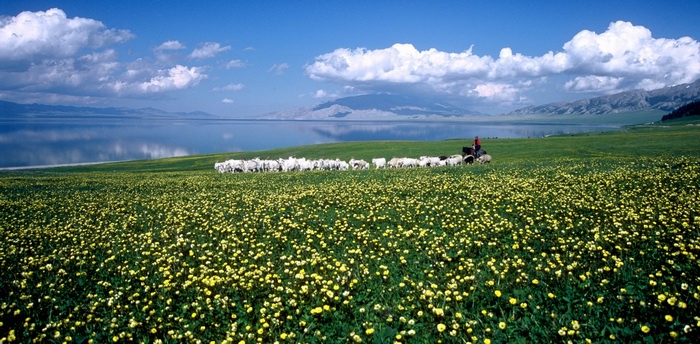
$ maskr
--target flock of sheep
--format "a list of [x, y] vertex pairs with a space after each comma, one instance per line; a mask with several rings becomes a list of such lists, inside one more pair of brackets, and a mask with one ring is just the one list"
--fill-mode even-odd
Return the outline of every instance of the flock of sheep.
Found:
[[[339, 159], [318, 159], [314, 160], [310, 159], [289, 157], [291, 158], [282, 158], [275, 160], [254, 158], [249, 160], [233, 159], [215, 163], [214, 168], [220, 173], [253, 172], [267, 172], [278, 171], [282, 172], [293, 171], [330, 170], [369, 169], [371, 164], [364, 160], [351, 159], [347, 162]], [[423, 156], [419, 158], [393, 158], [387, 161], [386, 158], [375, 158], [370, 161], [377, 169], [382, 168], [434, 167], [439, 166], [455, 166], [463, 164], [466, 160], [464, 156], [458, 155], [434, 157]], [[490, 155], [484, 153], [475, 160], [480, 163], [490, 163], [491, 159]]]

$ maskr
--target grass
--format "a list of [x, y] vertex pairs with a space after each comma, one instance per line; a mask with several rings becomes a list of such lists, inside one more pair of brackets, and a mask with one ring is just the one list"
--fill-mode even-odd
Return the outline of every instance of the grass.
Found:
[[301, 342], [305, 343], [562, 342], [696, 342], [700, 328], [700, 126], [686, 120], [663, 125], [632, 127], [620, 132], [528, 139], [483, 140], [484, 146], [495, 158], [491, 165], [383, 170], [218, 174], [213, 168], [214, 162], [232, 158], [303, 156], [309, 158], [358, 158], [458, 154], [464, 140], [429, 142], [359, 142], [317, 145], [259, 152], [233, 153], [0, 173], [0, 342], [175, 343]]

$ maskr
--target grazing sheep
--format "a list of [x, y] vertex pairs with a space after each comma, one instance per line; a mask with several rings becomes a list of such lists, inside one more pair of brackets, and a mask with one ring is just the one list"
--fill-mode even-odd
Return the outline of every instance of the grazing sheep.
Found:
[[308, 171], [312, 170], [313, 166], [313, 163], [310, 161], [304, 158], [300, 158], [299, 160], [298, 158], [298, 170], [301, 171]]
[[[274, 160], [255, 158], [248, 160], [236, 160], [232, 159], [221, 162], [215, 162], [214, 167], [218, 173], [257, 172], [284, 171], [339, 170], [343, 171], [351, 169], [370, 169], [370, 164], [364, 160], [352, 159], [348, 162], [338, 159], [322, 159], [312, 160], [304, 158], [288, 157], [290, 158], [281, 158]], [[473, 161], [474, 157], [470, 155], [463, 157], [460, 155], [434, 157], [422, 156], [418, 159], [405, 157], [401, 158], [393, 158], [388, 161], [384, 158], [375, 158], [370, 161], [378, 168], [406, 168], [425, 167], [448, 166], [457, 166], [463, 163]], [[481, 157], [474, 159], [480, 163], [490, 163], [492, 157], [484, 151]]]
[[400, 167], [399, 163], [400, 159], [395, 157], [388, 162], [388, 167], [391, 168], [396, 168]]
[[437, 166], [441, 158], [437, 157], [421, 156], [419, 159], [418, 166], [421, 167], [433, 167]]
[[317, 160], [314, 160], [313, 165], [313, 169], [326, 171], [327, 170], [333, 170], [335, 164], [333, 160], [325, 159], [321, 159]]
[[417, 167], [419, 166], [418, 161], [418, 159], [404, 157], [399, 160], [399, 167]]
[[330, 159], [326, 161], [327, 169], [330, 170], [340, 170], [342, 166], [341, 165], [341, 160], [337, 158], [333, 160], [330, 160]]
[[220, 162], [216, 162], [214, 165], [214, 168], [220, 173], [228, 172], [226, 170], [226, 166], [225, 162], [219, 163]]
[[243, 170], [243, 160], [227, 160], [223, 162], [215, 164], [215, 168], [221, 173], [226, 172], [242, 172]]
[[248, 160], [244, 161], [244, 172], [258, 172], [259, 170], [259, 163], [258, 165], [259, 160], [260, 159], [256, 158], [252, 160]]
[[337, 159], [336, 159], [338, 166], [338, 170], [345, 171], [346, 171], [349, 169], [349, 165], [347, 162]]
[[281, 170], [281, 166], [279, 162], [275, 160], [265, 160], [263, 161], [264, 165], [264, 170], [267, 171], [279, 171]]
[[293, 171], [297, 170], [297, 166], [298, 166], [295, 158], [291, 157], [287, 158], [289, 159], [280, 159], [279, 162], [281, 166], [282, 171], [286, 172], [289, 171]]
[[369, 168], [369, 164], [364, 160], [360, 160], [352, 159], [349, 161], [349, 165], [352, 167], [353, 171], [355, 169], [367, 169]]
[[384, 158], [374, 158], [373, 157], [372, 162], [376, 167], [377, 169], [386, 167], [386, 159]]
[[486, 154], [484, 153], [476, 159], [479, 163], [490, 163], [492, 158], [489, 154]]
[[462, 161], [462, 159], [461, 155], [454, 155], [446, 159], [447, 165], [450, 166], [456, 166], [461, 165]]

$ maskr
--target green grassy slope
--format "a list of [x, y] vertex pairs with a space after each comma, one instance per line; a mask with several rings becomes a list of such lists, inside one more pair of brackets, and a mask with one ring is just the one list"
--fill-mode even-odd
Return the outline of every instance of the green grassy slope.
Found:
[[225, 154], [0, 173], [0, 342], [189, 343], [350, 343], [437, 343], [551, 343], [555, 342], [634, 343], [697, 343], [700, 311], [700, 125], [685, 121], [668, 126], [640, 126], [617, 132], [543, 138], [484, 140], [484, 147], [495, 157], [492, 165], [332, 172], [217, 174], [212, 163], [229, 158], [290, 156], [356, 158], [457, 154], [466, 140], [431, 142], [358, 142], [309, 146], [267, 151]]

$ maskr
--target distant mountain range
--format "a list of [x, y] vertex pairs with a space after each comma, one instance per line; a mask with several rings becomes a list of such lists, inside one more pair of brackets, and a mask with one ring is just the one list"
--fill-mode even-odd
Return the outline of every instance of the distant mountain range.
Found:
[[700, 100], [700, 79], [692, 83], [678, 85], [649, 91], [639, 90], [633, 90], [610, 95], [567, 102], [556, 102], [543, 105], [526, 107], [512, 112], [507, 115], [543, 114], [554, 115], [581, 114], [590, 114], [597, 115], [648, 110], [658, 110], [670, 112], [679, 107], [694, 101]]
[[[691, 102], [700, 100], [700, 80], [690, 83], [649, 91], [635, 90], [609, 95], [567, 102], [557, 102], [536, 106], [529, 106], [500, 116], [492, 116], [458, 107], [443, 101], [404, 95], [380, 94], [371, 94], [347, 97], [289, 110], [267, 113], [256, 118], [261, 119], [292, 120], [391, 120], [434, 119], [481, 119], [512, 118], [525, 115], [543, 115], [547, 116], [566, 115], [599, 115], [652, 110], [670, 112]], [[121, 118], [125, 119], [214, 118], [220, 117], [204, 112], [169, 112], [153, 108], [134, 109], [121, 107], [109, 107], [105, 108], [34, 104], [20, 104], [0, 100], [0, 118]]]
[[[486, 114], [461, 108], [445, 102], [401, 95], [379, 94], [368, 94], [341, 98], [306, 107], [300, 107], [290, 110], [268, 113], [258, 117], [264, 119], [295, 120], [331, 120], [335, 119], [358, 120], [445, 119], [476, 118], [483, 118]], [[489, 118], [507, 117], [511, 118], [523, 115], [600, 115], [629, 112], [653, 110], [670, 112], [679, 107], [694, 101], [700, 100], [700, 80], [694, 82], [650, 91], [634, 90], [603, 96], [567, 102], [558, 102], [535, 106], [530, 106], [499, 116], [492, 116]]]
[[104, 108], [94, 107], [84, 107], [57, 105], [33, 104], [22, 104], [4, 101], [0, 101], [0, 118], [91, 118], [98, 117], [102, 118], [141, 119], [149, 119], [190, 118], [200, 118], [217, 117], [208, 113], [199, 111], [193, 112], [169, 112], [153, 108], [145, 108], [135, 109], [120, 107], [108, 107]]
[[484, 116], [485, 114], [460, 108], [449, 103], [402, 95], [380, 94], [367, 94], [342, 98], [317, 104], [309, 107], [301, 107], [289, 110], [264, 114], [259, 118], [266, 119], [291, 120], [329, 120], [334, 119], [357, 120], [390, 120], [413, 119], [457, 118], [473, 116]]

